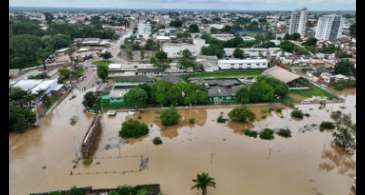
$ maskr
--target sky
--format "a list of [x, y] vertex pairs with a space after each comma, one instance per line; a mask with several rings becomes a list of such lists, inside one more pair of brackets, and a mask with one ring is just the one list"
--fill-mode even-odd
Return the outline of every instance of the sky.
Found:
[[187, 9], [210, 10], [291, 10], [299, 8], [306, 7], [310, 10], [356, 10], [356, 0], [9, 0], [9, 6], [36, 7], [40, 7], [85, 8], [113, 8], [136, 9]]

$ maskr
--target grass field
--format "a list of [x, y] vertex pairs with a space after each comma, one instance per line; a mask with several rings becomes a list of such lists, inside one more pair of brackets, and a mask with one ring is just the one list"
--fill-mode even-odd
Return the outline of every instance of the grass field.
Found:
[[290, 94], [298, 95], [303, 97], [308, 98], [315, 96], [324, 97], [329, 97], [327, 98], [332, 99], [336, 98], [336, 96], [323, 89], [322, 89], [319, 87], [312, 85], [310, 89], [306, 90], [290, 90]]
[[110, 60], [100, 60], [96, 61], [93, 61], [92, 64], [97, 65], [108, 65], [112, 63], [112, 61]]
[[186, 76], [189, 78], [196, 78], [213, 77], [231, 77], [250, 76], [254, 76], [252, 77], [258, 76], [264, 71], [262, 70], [254, 69], [251, 69], [247, 70], [231, 70], [227, 71], [211, 72], [194, 73]]

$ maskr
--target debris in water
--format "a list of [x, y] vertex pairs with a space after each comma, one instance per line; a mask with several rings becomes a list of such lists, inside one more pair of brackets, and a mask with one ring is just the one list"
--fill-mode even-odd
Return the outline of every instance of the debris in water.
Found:
[[105, 147], [105, 150], [107, 150], [111, 149], [111, 147], [108, 143]]
[[74, 117], [73, 115], [70, 119], [70, 124], [72, 125], [76, 124], [77, 120], [78, 122], [78, 117], [74, 115]]

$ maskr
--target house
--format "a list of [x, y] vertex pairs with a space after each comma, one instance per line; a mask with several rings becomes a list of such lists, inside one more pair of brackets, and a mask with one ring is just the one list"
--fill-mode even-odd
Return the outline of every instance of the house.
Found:
[[235, 102], [236, 98], [235, 95], [238, 90], [247, 85], [243, 83], [238, 79], [234, 78], [221, 78], [219, 79], [191, 79], [190, 82], [197, 85], [204, 86], [208, 91], [208, 97], [210, 102], [216, 104], [227, 103], [231, 103]]
[[231, 60], [218, 60], [218, 69], [221, 70], [244, 69], [264, 69], [268, 68], [268, 61], [265, 59], [233, 59]]
[[108, 67], [108, 71], [111, 72], [117, 72], [122, 71], [122, 64], [118, 64], [112, 63], [114, 64], [109, 64]]
[[302, 77], [287, 70], [278, 66], [274, 66], [264, 71], [262, 74], [263, 75], [277, 79], [287, 84], [290, 89], [308, 89], [308, 81]]
[[110, 64], [109, 67], [109, 77], [111, 78], [121, 76], [131, 76], [135, 75], [140, 76], [146, 76], [151, 77], [158, 76], [162, 75], [163, 71], [163, 70], [157, 67], [156, 67], [152, 64], [124, 64], [126, 65], [118, 64]]

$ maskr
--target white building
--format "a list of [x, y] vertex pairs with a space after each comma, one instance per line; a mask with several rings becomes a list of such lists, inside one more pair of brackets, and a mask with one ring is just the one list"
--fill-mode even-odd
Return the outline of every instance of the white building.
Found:
[[238, 69], [264, 69], [268, 68], [268, 61], [265, 59], [234, 59], [230, 60], [218, 60], [218, 66], [216, 70], [216, 71], [219, 70]]
[[32, 94], [36, 94], [41, 91], [44, 91], [46, 95], [52, 91], [55, 91], [58, 87], [58, 83], [56, 79], [52, 80], [37, 80], [27, 79], [25, 80], [20, 80], [15, 83], [12, 84], [13, 87], [18, 87], [26, 91], [28, 91], [32, 93]]
[[315, 38], [316, 38], [321, 41], [323, 41], [328, 40], [333, 41], [340, 37], [342, 35], [343, 27], [343, 21], [342, 16], [333, 14], [329, 15], [326, 15], [319, 18], [318, 24], [316, 29]]
[[299, 10], [292, 11], [291, 15], [288, 34], [298, 33], [302, 36], [306, 35], [305, 34], [307, 18], [308, 13], [306, 8]]

